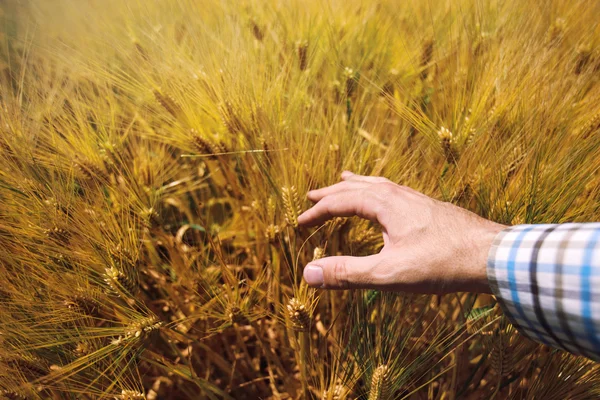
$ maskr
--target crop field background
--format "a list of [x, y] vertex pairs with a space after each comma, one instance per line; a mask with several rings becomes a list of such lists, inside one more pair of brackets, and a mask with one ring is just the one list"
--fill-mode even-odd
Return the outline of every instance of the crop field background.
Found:
[[382, 247], [379, 227], [355, 218], [337, 218], [317, 228], [298, 227], [297, 215], [309, 207], [306, 191], [337, 182], [343, 170], [382, 176], [504, 224], [600, 221], [600, 5], [597, 1], [487, 0], [139, 0], [0, 0], [0, 399], [444, 399], [592, 399], [600, 397], [600, 367], [589, 360], [534, 343], [516, 332], [492, 297], [463, 293], [442, 296], [364, 291], [326, 291], [309, 289], [302, 281], [302, 267], [315, 258], [332, 255], [369, 255]]

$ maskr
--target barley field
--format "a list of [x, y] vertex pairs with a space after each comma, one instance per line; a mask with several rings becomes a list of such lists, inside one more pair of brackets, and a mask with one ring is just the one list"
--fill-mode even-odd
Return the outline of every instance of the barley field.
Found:
[[503, 224], [600, 221], [600, 3], [592, 0], [138, 0], [0, 0], [0, 399], [380, 399], [594, 399], [600, 397], [600, 367], [589, 360], [534, 343], [519, 334], [502, 313], [492, 296], [463, 293], [439, 296], [369, 291], [328, 291], [309, 289], [302, 281], [302, 268], [313, 259], [333, 255], [369, 255], [383, 247], [379, 227], [356, 218], [337, 218], [317, 228], [298, 227], [297, 216], [310, 206], [305, 192], [338, 181], [341, 171], [380, 175]]

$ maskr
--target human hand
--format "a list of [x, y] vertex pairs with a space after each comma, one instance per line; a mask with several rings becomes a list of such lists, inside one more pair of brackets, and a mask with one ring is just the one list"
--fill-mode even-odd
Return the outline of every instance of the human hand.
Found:
[[336, 256], [319, 259], [308, 264], [304, 270], [304, 278], [309, 286], [330, 289], [364, 288], [419, 293], [432, 293], [437, 294], [461, 291], [490, 293], [486, 267], [488, 252], [495, 236], [506, 227], [487, 220], [452, 204], [435, 200], [410, 188], [398, 185], [382, 177], [360, 176], [347, 171], [342, 174], [342, 182], [309, 192], [307, 197], [316, 204], [297, 218], [300, 225], [317, 225], [335, 217], [358, 216], [380, 224], [385, 245], [379, 254], [363, 257]]

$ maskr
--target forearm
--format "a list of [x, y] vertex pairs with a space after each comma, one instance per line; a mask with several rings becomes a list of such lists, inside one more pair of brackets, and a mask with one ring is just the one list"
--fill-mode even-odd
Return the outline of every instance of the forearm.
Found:
[[490, 249], [487, 269], [489, 284], [507, 316], [523, 334], [534, 340], [600, 361], [600, 223], [584, 224], [536, 225], [519, 225], [505, 229], [497, 235]]

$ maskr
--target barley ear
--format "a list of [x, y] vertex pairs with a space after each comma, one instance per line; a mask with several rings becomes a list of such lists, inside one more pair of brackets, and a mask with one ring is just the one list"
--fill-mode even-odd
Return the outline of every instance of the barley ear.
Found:
[[121, 297], [123, 294], [131, 296], [135, 296], [138, 292], [139, 288], [135, 281], [130, 277], [120, 270], [113, 266], [109, 268], [105, 268], [104, 282], [109, 286], [111, 293], [119, 297]]
[[442, 126], [438, 132], [438, 135], [446, 161], [450, 164], [457, 164], [459, 154], [456, 148], [456, 142], [454, 136], [451, 131]]
[[389, 368], [387, 365], [383, 364], [377, 367], [373, 373], [371, 380], [371, 384], [369, 393], [368, 400], [389, 400], [391, 397], [391, 384], [389, 374]]
[[154, 89], [153, 93], [156, 100], [166, 111], [174, 117], [177, 118], [181, 115], [183, 111], [181, 107], [173, 97], [169, 95], [163, 94], [160, 89]]
[[299, 41], [297, 44], [297, 50], [299, 62], [299, 66], [300, 70], [304, 71], [307, 67], [307, 63], [308, 61], [307, 57], [308, 49], [308, 41]]
[[117, 400], [145, 400], [146, 396], [141, 392], [134, 390], [129, 390], [123, 389], [120, 394], [115, 396], [114, 399]]
[[298, 217], [301, 212], [299, 196], [297, 190], [295, 186], [288, 187], [282, 187], [282, 198], [284, 206], [285, 217], [287, 224], [295, 228], [298, 227]]
[[303, 302], [296, 298], [291, 298], [288, 303], [287, 308], [289, 317], [292, 323], [292, 326], [295, 331], [305, 332], [310, 328], [311, 320], [310, 312], [308, 307]]

